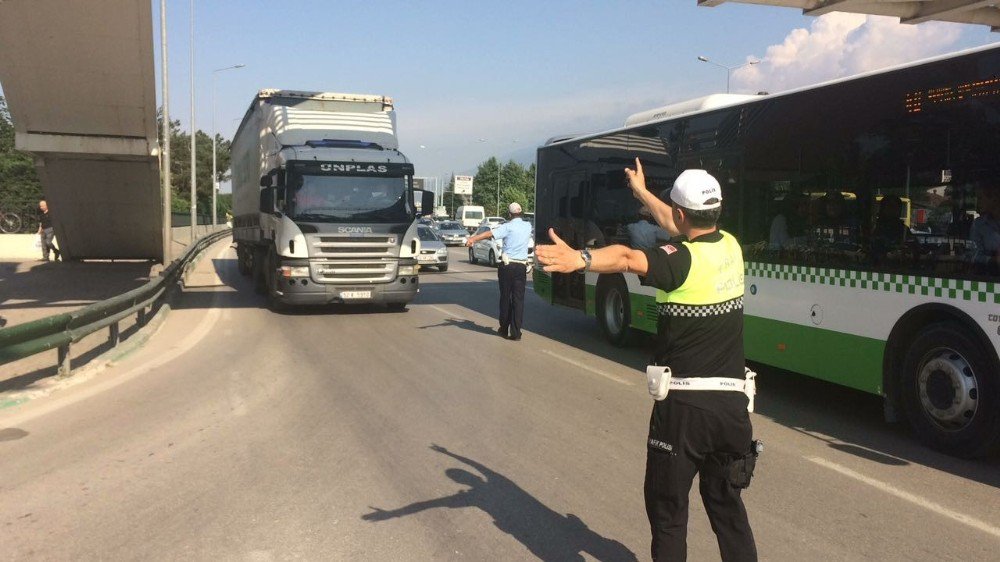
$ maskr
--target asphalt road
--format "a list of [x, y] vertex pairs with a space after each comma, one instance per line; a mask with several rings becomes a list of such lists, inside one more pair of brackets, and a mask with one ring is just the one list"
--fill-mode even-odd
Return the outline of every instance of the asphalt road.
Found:
[[[529, 291], [524, 339], [514, 343], [492, 335], [497, 297], [495, 271], [466, 263], [465, 250], [453, 249], [451, 270], [421, 274], [422, 292], [407, 312], [339, 307], [275, 315], [236, 272], [233, 253], [220, 244], [200, 266], [159, 333], [141, 350], [75, 386], [0, 413], [0, 557], [10, 559], [455, 560], [648, 560], [648, 529], [641, 496], [646, 426], [651, 404], [640, 370], [647, 353], [641, 346], [622, 350], [605, 344], [595, 323], [576, 311], [545, 305]], [[785, 373], [761, 372], [754, 432], [767, 444], [752, 487], [744, 494], [763, 560], [996, 560], [1000, 551], [1000, 461], [964, 462], [924, 449], [904, 428], [883, 423], [878, 399]], [[715, 538], [694, 492], [688, 545], [691, 560], [718, 560]]]

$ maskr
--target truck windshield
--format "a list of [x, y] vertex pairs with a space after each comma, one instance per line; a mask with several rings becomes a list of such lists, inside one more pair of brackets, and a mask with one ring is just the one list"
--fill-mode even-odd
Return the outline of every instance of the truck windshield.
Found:
[[292, 220], [307, 222], [359, 222], [392, 223], [407, 222], [412, 219], [407, 198], [407, 183], [405, 177], [368, 177], [321, 175], [293, 175], [291, 179], [288, 200], [288, 214]]

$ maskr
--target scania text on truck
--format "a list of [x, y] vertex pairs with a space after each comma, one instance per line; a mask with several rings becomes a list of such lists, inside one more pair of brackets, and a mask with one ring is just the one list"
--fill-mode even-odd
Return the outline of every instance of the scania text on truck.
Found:
[[399, 151], [392, 98], [376, 95], [308, 92], [262, 89], [250, 104], [232, 143], [234, 234], [240, 274], [252, 276], [256, 292], [266, 294], [271, 308], [287, 305], [318, 305], [330, 303], [381, 303], [401, 310], [418, 292], [417, 259], [419, 244], [416, 221], [416, 207], [433, 208], [433, 193], [413, 190], [413, 164]]

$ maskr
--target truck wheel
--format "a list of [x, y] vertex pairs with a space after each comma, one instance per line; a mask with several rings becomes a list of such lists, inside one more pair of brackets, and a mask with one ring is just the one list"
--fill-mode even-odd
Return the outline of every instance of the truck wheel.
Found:
[[976, 340], [968, 334], [968, 328], [949, 322], [942, 322], [925, 327], [913, 341], [904, 357], [901, 387], [901, 398], [909, 420], [919, 438], [931, 447], [953, 455], [969, 458], [986, 456], [1000, 449], [1000, 368]]
[[489, 256], [489, 260], [488, 262], [490, 267], [497, 267], [497, 262], [495, 254], [493, 250], [490, 250]]
[[631, 322], [629, 295], [624, 279], [619, 276], [609, 277], [598, 282], [596, 315], [600, 326], [607, 340], [615, 346], [624, 347], [630, 342], [632, 330], [630, 326]]
[[387, 304], [388, 309], [393, 312], [403, 312], [407, 310], [407, 303], [394, 302]]
[[251, 266], [254, 291], [256, 294], [263, 295], [267, 293], [267, 282], [265, 278], [263, 253], [259, 248], [251, 248], [248, 253], [252, 261]]
[[264, 272], [266, 284], [266, 291], [267, 305], [270, 310], [276, 312], [280, 312], [284, 310], [284, 305], [280, 300], [277, 294], [278, 284], [278, 280], [276, 271], [277, 255], [272, 247], [268, 252], [264, 265]]
[[236, 251], [237, 255], [237, 260], [238, 272], [243, 276], [249, 276], [252, 272], [252, 259], [250, 253], [244, 245], [238, 243]]
[[472, 264], [477, 264], [477, 260], [475, 256], [473, 248], [469, 247], [469, 263]]

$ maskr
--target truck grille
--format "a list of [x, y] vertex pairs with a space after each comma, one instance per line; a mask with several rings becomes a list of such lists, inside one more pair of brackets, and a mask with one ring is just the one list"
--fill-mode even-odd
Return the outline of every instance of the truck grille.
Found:
[[396, 262], [365, 262], [339, 261], [335, 262], [316, 263], [312, 264], [312, 276], [315, 281], [328, 283], [365, 281], [370, 282], [388, 282], [395, 278]]
[[395, 257], [396, 238], [391, 236], [373, 236], [369, 237], [357, 236], [333, 236], [325, 235], [312, 238], [312, 250], [311, 256], [322, 258], [374, 258]]

